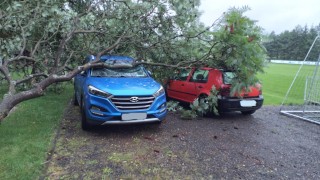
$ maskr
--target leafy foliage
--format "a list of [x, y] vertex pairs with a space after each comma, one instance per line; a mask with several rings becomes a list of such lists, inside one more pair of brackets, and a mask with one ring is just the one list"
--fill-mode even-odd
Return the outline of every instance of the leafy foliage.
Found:
[[196, 99], [190, 106], [191, 110], [197, 114], [201, 116], [203, 116], [209, 114], [218, 114], [217, 105], [218, 107], [218, 95], [219, 91], [217, 90], [216, 89], [213, 85], [209, 95], [210, 96], [203, 96], [199, 98]]
[[193, 114], [199, 114], [197, 115], [203, 116], [209, 109], [209, 105], [205, 98], [197, 98], [197, 100], [196, 98], [192, 104], [190, 104], [191, 111], [196, 112]]
[[179, 111], [183, 109], [180, 105], [179, 107], [179, 102], [175, 101], [168, 101], [167, 104], [167, 110], [171, 112], [174, 112]]
[[213, 86], [208, 97], [206, 99], [207, 103], [208, 101], [209, 107], [208, 111], [211, 112], [212, 112], [217, 115], [219, 114], [217, 109], [218, 103], [218, 95], [219, 91], [214, 87], [216, 86]]
[[[0, 119], [4, 118], [12, 107], [23, 101], [41, 96], [46, 88], [53, 84], [71, 80], [75, 75], [83, 70], [99, 65], [99, 57], [103, 54], [115, 54], [133, 56], [137, 63], [144, 64], [150, 68], [158, 80], [162, 80], [170, 76], [175, 68], [190, 66], [202, 66], [206, 65], [218, 68], [223, 68], [235, 71], [236, 77], [233, 83], [234, 90], [238, 91], [257, 82], [256, 73], [262, 71], [263, 64], [265, 57], [265, 51], [261, 43], [261, 30], [252, 20], [242, 15], [248, 8], [232, 8], [220, 18], [210, 27], [206, 27], [199, 22], [199, 0], [190, 1], [172, 0], [147, 1], [143, 0], [110, 1], [98, 0], [56, 0], [52, 1], [46, 0], [40, 3], [36, 1], [17, 1], [6, 0], [0, 4], [0, 52], [1, 56], [0, 71], [0, 78], [7, 81], [8, 91], [0, 104]], [[93, 54], [97, 57], [94, 63], [84, 64], [84, 57], [89, 54]]]
[[198, 116], [211, 115], [215, 114], [218, 115], [217, 104], [218, 106], [218, 98], [217, 96], [219, 91], [213, 86], [210, 92], [209, 96], [203, 96], [194, 100], [194, 102], [190, 105], [190, 109], [183, 109], [180, 105], [179, 107], [179, 102], [174, 101], [170, 101], [167, 103], [167, 107], [168, 111], [176, 112], [177, 110], [180, 114], [182, 119], [188, 119], [186, 120], [194, 119]]
[[197, 114], [192, 110], [182, 110], [181, 112], [181, 116], [180, 117], [185, 120], [191, 120], [196, 118], [197, 116]]
[[233, 88], [232, 93], [239, 92], [243, 89], [255, 84], [258, 80], [256, 74], [263, 71], [263, 68], [265, 64], [266, 54], [266, 50], [262, 44], [262, 29], [256, 25], [254, 21], [243, 15], [243, 13], [250, 9], [247, 7], [237, 9], [232, 7], [224, 16], [221, 23], [219, 24], [220, 28], [216, 31], [210, 32], [214, 38], [212, 41], [215, 45], [210, 46], [210, 55], [207, 62], [209, 66], [235, 71], [236, 76], [232, 82]]

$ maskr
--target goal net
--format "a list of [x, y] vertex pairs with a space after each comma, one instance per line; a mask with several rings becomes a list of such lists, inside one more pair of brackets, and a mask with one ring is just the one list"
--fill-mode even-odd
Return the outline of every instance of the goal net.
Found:
[[[311, 46], [305, 58], [300, 65], [294, 65], [298, 67], [297, 72], [284, 98], [280, 109], [280, 113], [289, 116], [294, 117], [311, 122], [315, 123], [320, 125], [320, 74], [319, 70], [320, 56], [320, 37], [317, 36]], [[316, 54], [317, 59], [310, 59], [310, 54]]]

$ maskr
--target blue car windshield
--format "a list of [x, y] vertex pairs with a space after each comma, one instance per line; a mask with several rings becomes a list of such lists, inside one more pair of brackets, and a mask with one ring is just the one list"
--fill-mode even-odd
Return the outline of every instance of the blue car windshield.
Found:
[[139, 66], [138, 67], [128, 68], [119, 68], [115, 69], [103, 68], [92, 68], [91, 71], [91, 76], [94, 77], [147, 77], [147, 75], [143, 67]]

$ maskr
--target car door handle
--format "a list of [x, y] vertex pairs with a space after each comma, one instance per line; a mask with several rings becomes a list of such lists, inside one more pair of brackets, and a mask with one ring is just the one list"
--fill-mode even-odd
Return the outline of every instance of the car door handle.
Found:
[[198, 85], [198, 88], [202, 88], [204, 87], [200, 85], [199, 87]]
[[181, 86], [184, 86], [184, 84], [181, 84]]

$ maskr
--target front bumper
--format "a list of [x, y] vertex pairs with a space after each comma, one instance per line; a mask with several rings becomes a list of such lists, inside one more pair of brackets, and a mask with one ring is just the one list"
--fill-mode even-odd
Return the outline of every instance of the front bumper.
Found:
[[100, 125], [105, 125], [118, 124], [116, 125], [125, 124], [133, 124], [148, 123], [152, 123], [161, 122], [161, 120], [157, 118], [145, 118], [147, 119], [139, 120], [134, 120], [126, 121], [120, 120], [106, 121]]
[[[152, 104], [148, 109], [134, 110], [120, 110], [112, 103], [110, 99], [108, 99], [88, 94], [85, 98], [86, 114], [87, 120], [89, 124], [97, 125], [120, 124], [130, 124], [149, 123], [153, 123], [160, 122], [165, 119], [166, 115], [167, 115], [166, 102], [165, 94], [162, 95], [156, 98]], [[126, 114], [129, 113], [146, 113], [146, 118], [141, 119], [127, 120], [122, 120], [122, 114]]]
[[[235, 98], [219, 98], [218, 101], [218, 110], [221, 112], [240, 111], [247, 111], [256, 110], [262, 107], [263, 103], [263, 96], [258, 96], [260, 97], [252, 98], [247, 98], [243, 99]], [[249, 106], [243, 107], [240, 102], [242, 101], [254, 101], [257, 103], [253, 106]]]

